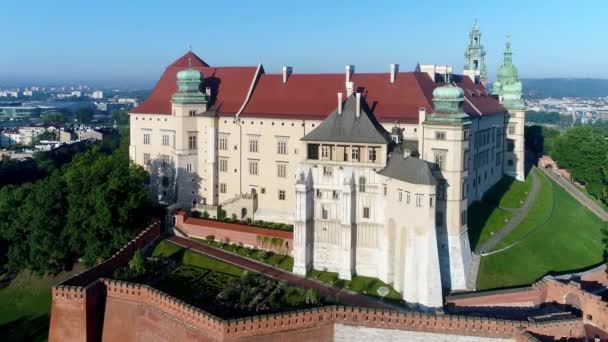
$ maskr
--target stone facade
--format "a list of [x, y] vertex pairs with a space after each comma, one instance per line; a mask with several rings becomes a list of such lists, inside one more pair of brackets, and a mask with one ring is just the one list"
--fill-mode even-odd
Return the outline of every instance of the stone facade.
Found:
[[[354, 66], [346, 65], [344, 76], [331, 74], [297, 75], [287, 66], [280, 75], [266, 74], [263, 67], [212, 68], [190, 52], [169, 67], [146, 102], [131, 111], [131, 158], [151, 172], [151, 192], [160, 202], [214, 214], [219, 206], [225, 207], [232, 217], [294, 224], [294, 272], [303, 275], [314, 268], [338, 273], [340, 278], [351, 279], [353, 275], [376, 277], [394, 286], [408, 303], [431, 309], [441, 306], [443, 289], [463, 290], [467, 287], [472, 257], [468, 238], [467, 209], [506, 173], [523, 181], [523, 113], [517, 100], [517, 83], [510, 68], [502, 69], [496, 97], [491, 95], [478, 78], [452, 74], [450, 66], [421, 65], [415, 72], [399, 72], [397, 65], [391, 65], [390, 74], [355, 74]], [[384, 173], [393, 155], [423, 163], [409, 171]], [[407, 178], [430, 169], [434, 181], [422, 184]], [[478, 72], [483, 70], [485, 50], [476, 51]], [[480, 47], [478, 28], [470, 35], [476, 49]], [[330, 126], [337, 130], [335, 135], [318, 135]], [[347, 124], [336, 124], [336, 118], [353, 117]], [[353, 131], [344, 135], [345, 126]]]

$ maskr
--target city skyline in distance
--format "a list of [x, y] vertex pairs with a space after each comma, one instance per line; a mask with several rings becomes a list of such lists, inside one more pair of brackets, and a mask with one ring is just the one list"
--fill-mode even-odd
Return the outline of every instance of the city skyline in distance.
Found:
[[250, 3], [228, 2], [221, 3], [182, 1], [178, 4], [158, 1], [147, 2], [145, 6], [111, 0], [103, 3], [87, 4], [86, 8], [74, 1], [45, 2], [27, 1], [3, 5], [4, 18], [0, 23], [0, 30], [15, 33], [4, 37], [4, 44], [11, 47], [0, 54], [0, 83], [4, 85], [66, 83], [80, 82], [106, 86], [152, 87], [169, 61], [181, 56], [189, 47], [210, 65], [257, 65], [261, 60], [267, 73], [278, 73], [282, 65], [292, 65], [296, 73], [328, 72], [342, 73], [345, 64], [355, 64], [357, 72], [388, 72], [389, 63], [398, 63], [403, 71], [413, 70], [417, 62], [453, 65], [455, 72], [461, 72], [469, 33], [477, 17], [482, 33], [482, 40], [487, 52], [486, 60], [489, 80], [493, 81], [502, 59], [506, 34], [511, 33], [515, 62], [522, 78], [565, 77], [608, 78], [608, 73], [602, 66], [603, 47], [597, 44], [606, 30], [601, 25], [602, 2], [598, 1], [587, 2], [585, 8], [563, 1], [553, 2], [549, 8], [542, 1], [529, 4], [520, 0], [489, 4], [473, 3], [459, 4], [443, 1], [421, 4], [404, 4], [400, 2], [366, 3], [325, 3], [314, 1], [284, 4], [273, 1]]

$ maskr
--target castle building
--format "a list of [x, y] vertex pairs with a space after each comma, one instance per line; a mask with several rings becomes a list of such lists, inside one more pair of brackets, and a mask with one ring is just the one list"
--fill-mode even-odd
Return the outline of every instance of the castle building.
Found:
[[476, 23], [472, 33], [464, 75], [454, 74], [450, 65], [418, 65], [414, 72], [401, 72], [397, 64], [391, 64], [387, 73], [356, 73], [353, 65], [347, 65], [343, 74], [299, 74], [286, 65], [279, 74], [268, 74], [262, 65], [247, 67], [211, 67], [190, 51], [168, 67], [147, 100], [130, 112], [130, 159], [150, 170], [152, 195], [161, 202], [183, 208], [204, 211], [215, 217], [220, 207], [236, 218], [286, 222], [294, 225], [294, 273], [304, 275], [314, 268], [338, 273], [341, 279], [351, 279], [353, 275], [375, 277], [393, 285], [408, 303], [430, 309], [442, 306], [442, 289], [463, 290], [471, 287], [470, 271], [472, 258], [467, 231], [467, 208], [506, 174], [523, 179], [523, 115], [521, 89], [508, 47], [493, 95], [485, 88], [485, 52], [480, 42], [481, 34]]

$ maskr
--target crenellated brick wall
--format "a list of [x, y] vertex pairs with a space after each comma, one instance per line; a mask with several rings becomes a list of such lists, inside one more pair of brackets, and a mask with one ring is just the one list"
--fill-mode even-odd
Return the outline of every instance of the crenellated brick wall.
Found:
[[71, 278], [52, 288], [52, 297], [51, 318], [49, 332], [49, 341], [96, 341], [101, 332], [103, 321], [103, 307], [105, 303], [105, 288], [98, 278], [111, 274], [114, 270], [130, 261], [135, 251], [142, 248], [156, 240], [160, 235], [160, 222], [155, 221], [134, 238], [126, 245], [105, 261]]
[[[350, 332], [364, 331], [383, 338], [399, 335], [420, 338], [416, 333], [424, 332], [424, 339], [430, 335], [443, 339], [446, 335], [475, 336], [485, 339], [501, 339], [527, 341], [525, 333], [560, 338], [585, 336], [585, 324], [590, 324], [605, 331], [608, 320], [608, 308], [600, 297], [581, 288], [581, 282], [548, 277], [526, 288], [451, 296], [446, 300], [450, 305], [469, 306], [536, 306], [545, 302], [564, 303], [567, 295], [575, 294], [580, 301], [583, 318], [566, 318], [558, 321], [540, 322], [500, 319], [449, 314], [433, 314], [355, 307], [333, 306], [229, 320], [224, 320], [148, 286], [103, 278], [116, 268], [130, 260], [135, 250], [144, 247], [160, 235], [160, 226], [156, 222], [140, 234], [124, 248], [103, 263], [53, 288], [53, 298], [49, 341], [146, 341], [150, 340], [169, 341], [175, 340], [184, 341], [320, 341], [333, 340], [338, 326], [343, 334], [348, 334], [343, 327], [356, 327], [361, 329]], [[601, 283], [605, 279], [595, 274], [587, 274], [579, 279]]]
[[[224, 241], [228, 240], [232, 243], [241, 243], [245, 246], [276, 252], [291, 254], [293, 246], [293, 232], [264, 228], [237, 223], [231, 223], [205, 219], [193, 218], [188, 216], [186, 212], [182, 211], [178, 211], [174, 214], [175, 222], [175, 227], [181, 232], [188, 236], [203, 239], [210, 235], [215, 236], [215, 241]], [[278, 238], [282, 240], [282, 246], [261, 245], [258, 236], [273, 238]]]
[[571, 295], [577, 297], [580, 303], [580, 309], [583, 315], [583, 319], [586, 324], [590, 324], [608, 332], [608, 303], [602, 300], [601, 296], [593, 293], [581, 290], [581, 283], [572, 281], [564, 282], [550, 278], [542, 280], [545, 285], [545, 301], [549, 302], [553, 302], [561, 304], [566, 304], [566, 296]]
[[[577, 302], [582, 315], [583, 324], [590, 324], [608, 333], [608, 302], [602, 300], [601, 296], [592, 292], [596, 289], [600, 289], [608, 284], [608, 275], [605, 264], [588, 271], [555, 277], [548, 276], [529, 286], [513, 289], [481, 292], [448, 296], [446, 300], [447, 305], [454, 306], [459, 308], [470, 307], [487, 307], [502, 308], [515, 307], [519, 308], [526, 307], [536, 307], [544, 303], [552, 303], [560, 305], [572, 305], [565, 299], [569, 296]], [[580, 333], [580, 328], [572, 328], [572, 334]]]
[[[441, 315], [355, 307], [331, 306], [290, 312], [228, 320], [221, 319], [148, 286], [107, 279], [95, 282], [103, 287], [103, 291], [98, 291], [105, 294], [105, 308], [104, 325], [98, 336], [103, 336], [103, 341], [110, 341], [120, 337], [122, 341], [146, 340], [145, 336], [181, 336], [180, 340], [207, 340], [212, 341], [255, 340], [263, 336], [271, 336], [275, 339], [287, 338], [307, 341], [307, 336], [323, 336], [331, 339], [334, 324], [393, 330], [423, 332], [435, 334], [462, 335], [495, 338], [515, 339], [527, 330], [539, 333], [549, 332], [555, 336], [571, 336], [572, 332], [583, 333], [580, 319], [563, 320], [558, 322], [543, 323], [451, 315]], [[89, 299], [79, 289], [65, 288], [57, 290], [81, 304]], [[63, 334], [64, 341], [84, 340], [78, 336]], [[147, 326], [142, 332], [141, 326]]]
[[99, 278], [106, 276], [114, 271], [116, 268], [129, 262], [136, 251], [145, 247], [157, 239], [160, 235], [160, 222], [156, 221], [150, 225], [109, 258], [101, 263], [65, 281], [60, 285], [85, 286]]

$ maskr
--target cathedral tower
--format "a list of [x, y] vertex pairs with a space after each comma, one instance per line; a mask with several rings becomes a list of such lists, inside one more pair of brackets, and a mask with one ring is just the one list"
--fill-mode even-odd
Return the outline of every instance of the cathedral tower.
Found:
[[468, 203], [466, 194], [467, 190], [469, 135], [471, 123], [468, 115], [463, 111], [464, 97], [464, 90], [449, 83], [449, 74], [446, 74], [446, 85], [436, 88], [433, 93], [434, 112], [426, 116], [423, 126], [423, 141], [422, 158], [435, 163], [434, 175], [439, 180], [436, 191], [437, 203], [437, 232], [440, 249], [440, 256], [441, 278], [444, 287], [454, 290], [466, 290], [472, 256], [469, 243], [466, 220]]
[[465, 52], [465, 57], [464, 74], [472, 78], [474, 82], [479, 82], [485, 85], [487, 80], [486, 74], [485, 57], [486, 52], [482, 43], [481, 42], [481, 32], [477, 23], [477, 20], [475, 20], [474, 26], [469, 35], [469, 43]]
[[504, 154], [505, 158], [505, 173], [521, 181], [525, 179], [524, 161], [525, 163], [524, 146], [525, 104], [522, 99], [522, 84], [518, 78], [518, 70], [513, 64], [510, 38], [507, 34], [506, 48], [504, 54], [504, 60], [497, 73], [497, 80], [493, 85], [493, 93], [498, 96], [501, 103], [508, 111], [505, 124], [507, 128], [506, 137], [506, 149]]

